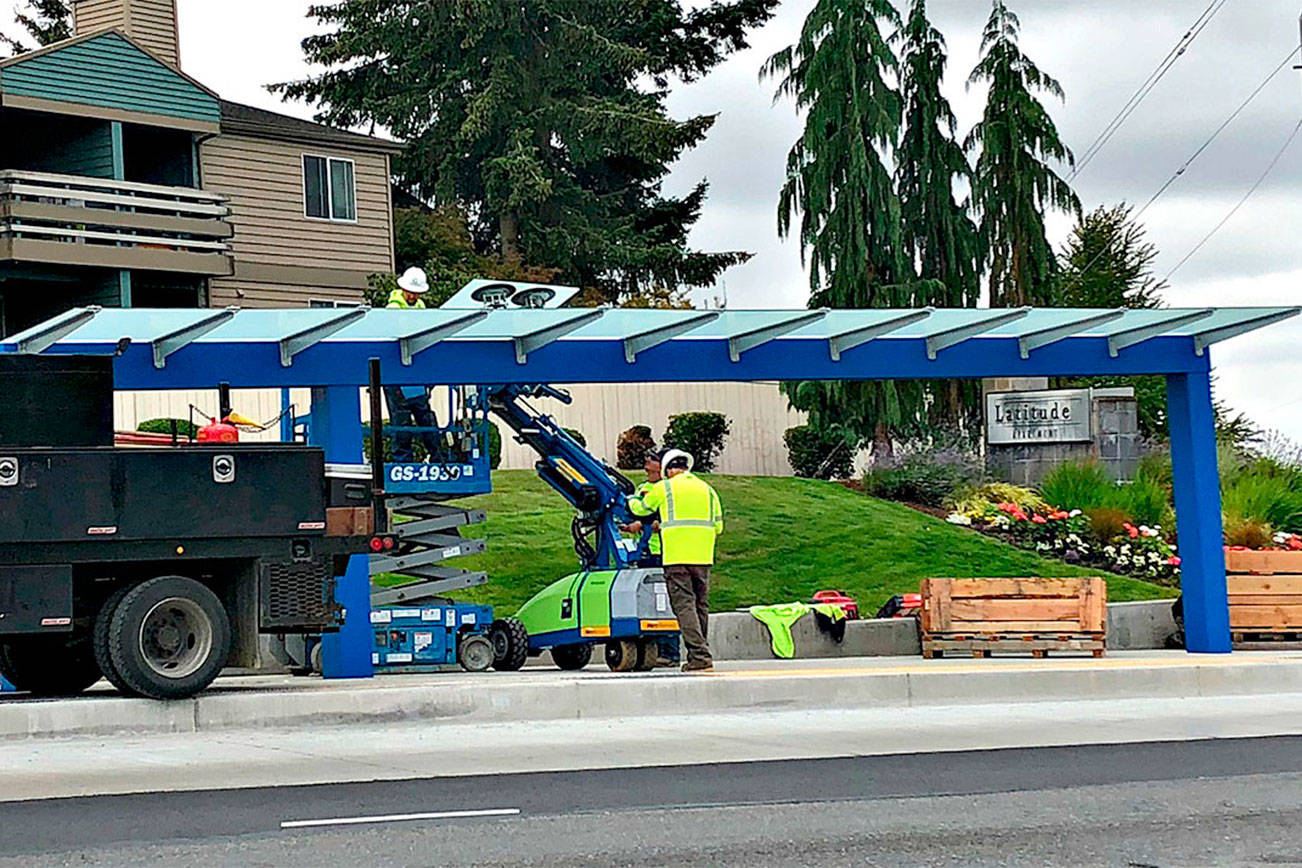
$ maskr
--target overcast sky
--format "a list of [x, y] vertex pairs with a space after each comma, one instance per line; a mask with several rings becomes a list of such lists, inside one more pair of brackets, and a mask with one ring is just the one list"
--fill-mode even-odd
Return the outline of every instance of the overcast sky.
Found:
[[[793, 41], [813, 0], [785, 0], [778, 15], [752, 38], [753, 48], [734, 56], [704, 80], [679, 89], [670, 102], [675, 116], [718, 112], [718, 121], [708, 140], [676, 165], [670, 190], [683, 191], [704, 177], [712, 190], [692, 242], [701, 248], [752, 250], [756, 258], [726, 274], [727, 299], [732, 307], [796, 307], [804, 304], [809, 289], [796, 244], [777, 238], [775, 209], [786, 153], [801, 125], [789, 103], [772, 104], [772, 83], [756, 79], [763, 58]], [[1299, 42], [1298, 0], [1230, 0], [1112, 141], [1073, 183], [1086, 208], [1126, 201], [1143, 205]], [[1008, 0], [1023, 22], [1023, 51], [1064, 85], [1067, 101], [1049, 105], [1065, 141], [1080, 155], [1209, 4], [1203, 0]], [[1302, 215], [1302, 139], [1289, 148], [1270, 177], [1230, 222], [1173, 277], [1165, 298], [1171, 306], [1302, 304], [1302, 271], [1297, 238]], [[1285, 141], [1302, 115], [1302, 74], [1287, 67], [1142, 218], [1160, 251], [1158, 274], [1166, 274], [1239, 201]], [[303, 15], [311, 0], [179, 0], [182, 64], [189, 73], [230, 99], [304, 115], [311, 110], [301, 105], [283, 106], [263, 85], [304, 75], [299, 42], [314, 27]], [[1302, 322], [1301, 318], [1216, 348], [1218, 395], [1259, 422], [1302, 442]], [[946, 87], [964, 133], [980, 115], [983, 94], [964, 89], [989, 7], [985, 0], [931, 0], [928, 8], [949, 42], [951, 67]], [[1062, 217], [1050, 220], [1055, 244], [1063, 239], [1071, 222]], [[0, 0], [0, 11], [19, 4]]]

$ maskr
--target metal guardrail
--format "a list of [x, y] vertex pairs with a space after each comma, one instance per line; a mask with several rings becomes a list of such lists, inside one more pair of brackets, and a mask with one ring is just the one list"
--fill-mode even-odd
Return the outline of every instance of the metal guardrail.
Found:
[[189, 254], [228, 255], [233, 228], [227, 219], [230, 213], [225, 196], [200, 189], [120, 181], [70, 175], [8, 170], [0, 172], [0, 238], [90, 246], [131, 247], [157, 252], [172, 251]]

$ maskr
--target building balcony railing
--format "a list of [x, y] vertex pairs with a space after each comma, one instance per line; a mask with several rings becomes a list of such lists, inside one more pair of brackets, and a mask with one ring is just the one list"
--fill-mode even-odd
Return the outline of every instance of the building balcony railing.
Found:
[[0, 261], [71, 266], [85, 266], [186, 273], [213, 277], [232, 273], [230, 242], [233, 232], [226, 200], [223, 196], [195, 188], [164, 186], [78, 176], [9, 170], [0, 172]]

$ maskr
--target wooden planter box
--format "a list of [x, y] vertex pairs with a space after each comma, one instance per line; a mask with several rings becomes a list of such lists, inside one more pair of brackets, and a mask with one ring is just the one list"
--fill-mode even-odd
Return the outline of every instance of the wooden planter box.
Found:
[[1240, 645], [1261, 641], [1278, 642], [1282, 640], [1302, 641], [1302, 552], [1282, 551], [1231, 551], [1226, 553], [1230, 624], [1234, 643]]
[[1008, 578], [1004, 579], [926, 579], [922, 585], [923, 605], [921, 619], [923, 656], [931, 659], [950, 651], [966, 652], [975, 657], [987, 657], [991, 651], [1028, 652], [1041, 658], [1051, 651], [1090, 652], [1094, 657], [1102, 657], [1105, 647], [1106, 613], [1106, 584], [1102, 578]]

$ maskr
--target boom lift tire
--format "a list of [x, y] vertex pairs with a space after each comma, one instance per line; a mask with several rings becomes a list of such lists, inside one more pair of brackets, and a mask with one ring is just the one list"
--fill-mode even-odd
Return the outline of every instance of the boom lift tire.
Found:
[[494, 647], [494, 657], [493, 668], [502, 671], [519, 671], [528, 659], [528, 634], [522, 622], [514, 618], [505, 618], [494, 621], [490, 627], [488, 635]]
[[638, 648], [637, 661], [634, 667], [634, 671], [644, 672], [654, 670], [659, 659], [659, 644], [656, 638], [638, 640]]
[[89, 635], [82, 633], [12, 638], [0, 645], [0, 673], [17, 688], [41, 697], [64, 697], [78, 695], [100, 680], [101, 674], [94, 658]]
[[210, 589], [195, 580], [178, 576], [163, 576], [140, 583], [127, 592], [110, 615], [108, 648], [112, 665], [132, 694], [160, 700], [189, 697], [205, 689], [217, 676], [229, 658], [231, 647], [230, 619], [220, 601]]
[[607, 642], [605, 646], [605, 661], [612, 672], [623, 672], [632, 671], [637, 665], [641, 655], [638, 643], [632, 640], [624, 639]]
[[569, 671], [574, 671], [582, 669], [587, 666], [591, 659], [592, 653], [592, 644], [582, 643], [576, 644], [555, 646], [550, 649], [554, 663], [562, 670]]
[[92, 647], [96, 664], [103, 676], [123, 695], [132, 695], [133, 692], [117, 672], [112, 663], [108, 645], [109, 631], [112, 615], [123, 598], [131, 589], [131, 584], [115, 590], [105, 601], [94, 619], [92, 634]]
[[458, 642], [457, 653], [458, 661], [465, 670], [472, 672], [484, 672], [493, 666], [495, 656], [493, 643], [485, 636], [477, 634], [462, 636]]

